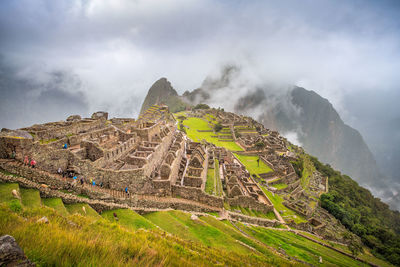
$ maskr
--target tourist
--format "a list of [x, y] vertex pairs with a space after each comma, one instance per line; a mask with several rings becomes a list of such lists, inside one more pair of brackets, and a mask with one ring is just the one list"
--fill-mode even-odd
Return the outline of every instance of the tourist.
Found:
[[34, 168], [35, 168], [36, 162], [33, 158], [30, 163], [31, 167]]
[[77, 180], [77, 176], [76, 175], [72, 178], [75, 180]]
[[66, 142], [63, 146], [63, 149], [67, 149], [68, 147], [67, 143]]
[[95, 186], [96, 185], [95, 180], [93, 180], [92, 185]]
[[83, 178], [80, 178], [80, 182], [82, 186], [84, 183], [84, 182]]
[[116, 213], [114, 211], [113, 215], [115, 220], [118, 221], [119, 220]]
[[25, 156], [24, 159], [24, 163], [23, 161], [24, 165], [29, 165], [29, 160], [28, 156]]
[[129, 197], [129, 194], [128, 187], [125, 188], [125, 192]]
[[93, 179], [90, 179], [90, 184], [93, 184]]
[[103, 182], [100, 182], [100, 186], [102, 189], [103, 185]]
[[16, 153], [13, 149], [11, 156], [11, 159], [15, 159]]
[[59, 167], [57, 171], [58, 174], [61, 175], [62, 175], [62, 169]]

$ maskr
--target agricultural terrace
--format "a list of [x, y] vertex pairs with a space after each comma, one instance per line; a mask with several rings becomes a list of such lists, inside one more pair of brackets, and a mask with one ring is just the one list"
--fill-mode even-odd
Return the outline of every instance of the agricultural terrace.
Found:
[[[216, 146], [223, 147], [230, 150], [235, 151], [243, 151], [243, 149], [233, 141], [220, 141], [217, 134], [213, 130], [205, 119], [201, 118], [195, 118], [191, 117], [184, 120], [183, 123], [185, 127], [187, 136], [192, 140], [196, 142], [200, 142], [205, 139], [207, 142], [215, 144]], [[184, 115], [180, 113], [176, 113], [175, 117], [182, 115]], [[197, 130], [204, 131], [208, 132], [200, 132]]]
[[281, 203], [285, 200], [279, 195], [268, 191], [264, 186], [260, 186], [269, 199], [273, 204], [275, 208], [281, 215], [285, 220], [288, 219], [293, 219], [295, 223], [299, 223], [306, 222], [308, 221], [300, 215], [298, 214], [294, 211], [288, 208]]
[[259, 166], [257, 162], [257, 160], [260, 158], [257, 156], [242, 155], [235, 153], [234, 154], [239, 161], [243, 164], [250, 173], [259, 176], [259, 174], [271, 172], [273, 170], [261, 160], [259, 162]]
[[282, 231], [252, 226], [246, 226], [240, 223], [237, 223], [238, 227], [251, 236], [268, 245], [277, 249], [282, 249], [289, 255], [312, 264], [316, 266], [320, 265], [319, 258], [321, 256], [324, 265], [351, 266], [368, 266], [357, 261], [338, 252], [332, 250], [312, 241], [288, 231]]

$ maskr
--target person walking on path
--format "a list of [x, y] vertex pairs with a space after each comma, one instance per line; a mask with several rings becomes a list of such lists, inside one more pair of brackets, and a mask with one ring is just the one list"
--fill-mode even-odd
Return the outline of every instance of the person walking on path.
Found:
[[29, 160], [28, 156], [25, 156], [24, 159], [23, 163], [25, 163], [23, 164], [28, 166], [29, 164]]
[[129, 194], [128, 187], [126, 187], [125, 190], [125, 192], [129, 198]]
[[96, 185], [95, 180], [93, 180], [92, 185], [95, 186]]
[[80, 182], [82, 186], [84, 182], [83, 179], [83, 178], [80, 178]]
[[36, 162], [33, 158], [30, 163], [31, 167], [34, 168], [35, 168]]
[[58, 174], [61, 175], [62, 175], [62, 170], [60, 166], [57, 171]]

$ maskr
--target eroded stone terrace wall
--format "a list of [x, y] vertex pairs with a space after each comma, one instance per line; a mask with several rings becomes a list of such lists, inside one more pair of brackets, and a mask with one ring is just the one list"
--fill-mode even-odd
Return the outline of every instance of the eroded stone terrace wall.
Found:
[[233, 198], [225, 198], [225, 201], [231, 206], [238, 206], [251, 209], [265, 213], [270, 212], [268, 211], [273, 211], [273, 206], [271, 205], [267, 205], [258, 201], [253, 198], [249, 196], [245, 196], [241, 195]]
[[262, 226], [267, 227], [273, 227], [277, 226], [281, 224], [279, 221], [275, 220], [270, 220], [256, 217], [252, 217], [241, 214], [228, 211], [229, 217], [234, 220], [237, 221], [253, 224]]
[[222, 197], [218, 197], [209, 195], [199, 188], [190, 187], [173, 185], [171, 186], [172, 192], [172, 196], [176, 197], [180, 197], [186, 199], [192, 200], [198, 202], [211, 206], [219, 208], [223, 208], [223, 205], [224, 201]]
[[167, 154], [174, 137], [174, 131], [170, 131], [167, 136], [165, 136], [162, 140], [162, 141], [157, 148], [155, 152], [152, 153], [150, 158], [146, 165], [143, 167], [145, 175], [149, 176], [155, 171], [158, 166], [160, 166]]
[[[62, 123], [65, 125], [55, 126], [51, 126], [51, 123], [40, 126], [45, 129], [36, 130], [32, 127], [25, 128], [21, 129], [26, 131], [34, 133], [37, 137], [36, 138], [40, 140], [46, 140], [56, 138], [60, 138], [64, 137], [69, 134], [77, 134], [83, 132], [89, 131], [103, 127], [105, 120], [85, 120], [74, 122], [68, 122]], [[43, 127], [47, 127], [47, 129], [45, 128]]]

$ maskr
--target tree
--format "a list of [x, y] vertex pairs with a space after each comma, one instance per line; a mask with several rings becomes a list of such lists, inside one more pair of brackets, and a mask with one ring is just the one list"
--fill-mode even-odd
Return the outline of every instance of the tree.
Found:
[[260, 151], [263, 150], [265, 146], [265, 143], [262, 141], [260, 141], [256, 143], [255, 146], [259, 152]]
[[220, 122], [217, 122], [214, 126], [214, 131], [217, 132], [221, 131], [223, 127]]
[[209, 109], [210, 108], [209, 105], [202, 103], [198, 104], [193, 108], [196, 109]]

